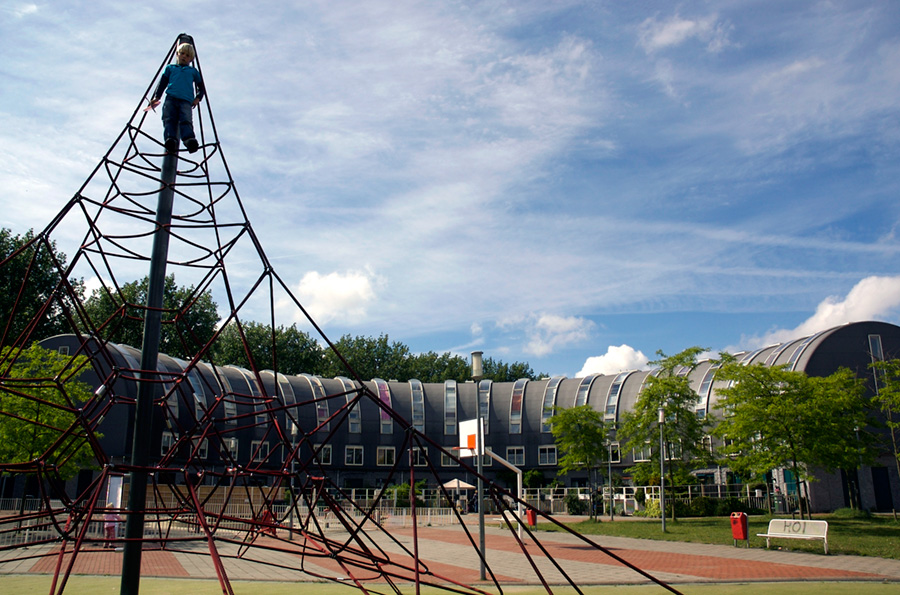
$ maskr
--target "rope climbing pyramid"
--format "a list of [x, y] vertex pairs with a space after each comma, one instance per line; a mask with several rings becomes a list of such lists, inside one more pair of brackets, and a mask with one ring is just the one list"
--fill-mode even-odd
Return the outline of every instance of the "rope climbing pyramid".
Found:
[[[428, 585], [458, 593], [486, 593], [484, 589], [441, 574], [419, 556], [416, 532], [417, 501], [411, 488], [412, 539], [398, 533], [382, 515], [384, 492], [361, 502], [329, 469], [330, 443], [358, 420], [362, 402], [378, 408], [380, 419], [402, 432], [403, 440], [389, 475], [398, 482], [443, 484], [436, 458], [447, 457], [473, 477], [478, 475], [470, 461], [425, 435], [334, 352], [345, 368], [335, 392], [310, 375], [311, 398], [298, 398], [280, 365], [275, 335], [266, 346], [271, 362], [254, 362], [246, 329], [256, 319], [274, 329], [282, 325], [285, 308], [301, 314], [327, 349], [336, 349], [270, 263], [239, 196], [216, 132], [209, 93], [193, 111], [197, 150], [166, 145], [156, 111], [145, 107], [181, 44], [194, 42], [183, 34], [176, 39], [124, 129], [84, 183], [46, 228], [0, 262], [0, 278], [13, 304], [3, 325], [0, 365], [0, 426], [4, 440], [32, 446], [14, 451], [0, 449], [0, 473], [22, 494], [17, 510], [0, 510], [0, 567], [32, 561], [52, 567], [51, 593], [62, 593], [79, 560], [121, 552], [122, 592], [137, 593], [143, 552], [172, 552], [209, 558], [224, 593], [233, 593], [229, 571], [237, 561], [290, 569], [304, 578], [340, 582], [366, 592], [400, 592], [401, 584]], [[524, 572], [552, 593], [551, 583], [580, 588], [529, 528], [522, 536], [510, 522]], [[489, 575], [489, 583], [502, 592], [501, 583], [454, 504], [455, 496], [442, 487], [442, 500]], [[249, 366], [215, 360], [215, 347], [227, 328], [239, 333]], [[556, 522], [484, 477], [493, 506], [515, 520], [519, 503], [548, 521]], [[196, 307], [209, 295], [218, 296], [224, 311], [212, 337], [198, 331]], [[82, 279], [100, 279], [99, 300], [109, 306], [100, 313], [86, 302]], [[578, 536], [583, 547], [605, 554], [664, 588], [673, 589], [588, 539]], [[174, 279], [189, 289], [175, 304], [160, 302], [161, 290]], [[250, 449], [239, 450], [239, 436], [255, 436]], [[134, 280], [147, 276], [147, 283], [134, 292]], [[431, 453], [413, 463], [412, 453]], [[201, 76], [200, 55], [192, 62]]]

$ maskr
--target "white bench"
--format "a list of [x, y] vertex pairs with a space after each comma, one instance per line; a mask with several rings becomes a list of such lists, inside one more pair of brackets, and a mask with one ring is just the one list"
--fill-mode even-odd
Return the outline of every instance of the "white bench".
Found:
[[767, 548], [769, 548], [771, 538], [801, 539], [808, 540], [822, 540], [824, 543], [824, 550], [827, 555], [828, 551], [827, 534], [828, 525], [827, 521], [815, 520], [771, 519], [768, 525], [767, 532], [763, 534], [757, 534], [757, 536], [766, 538]]

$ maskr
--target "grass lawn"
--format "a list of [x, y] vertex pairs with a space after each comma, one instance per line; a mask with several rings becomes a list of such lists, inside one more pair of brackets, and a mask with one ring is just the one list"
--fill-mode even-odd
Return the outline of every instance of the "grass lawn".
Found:
[[[704, 517], [667, 520], [666, 533], [662, 533], [660, 519], [634, 519], [610, 521], [605, 517], [599, 522], [587, 520], [570, 524], [571, 528], [585, 535], [603, 535], [662, 540], [727, 545], [733, 544], [730, 517]], [[888, 517], [848, 518], [842, 515], [814, 515], [815, 519], [828, 521], [828, 541], [830, 554], [860, 555], [896, 559], [900, 559], [900, 522]], [[787, 550], [824, 554], [823, 542], [786, 539], [774, 539], [771, 546]], [[765, 533], [770, 518], [788, 518], [783, 515], [774, 516], [749, 516], [748, 525], [751, 547], [766, 547], [765, 538], [757, 537], [757, 533]], [[560, 530], [551, 523], [543, 522], [538, 524], [538, 530]]]

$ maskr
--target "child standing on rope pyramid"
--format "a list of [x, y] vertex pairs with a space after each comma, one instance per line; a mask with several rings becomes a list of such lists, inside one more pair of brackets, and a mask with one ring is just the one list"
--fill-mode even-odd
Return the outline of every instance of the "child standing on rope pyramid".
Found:
[[199, 71], [190, 65], [195, 56], [193, 45], [184, 42], [176, 48], [177, 64], [168, 64], [164, 70], [158, 86], [150, 103], [150, 109], [159, 105], [163, 91], [167, 92], [162, 112], [162, 119], [164, 127], [164, 142], [167, 152], [175, 152], [178, 146], [177, 135], [178, 130], [185, 146], [191, 154], [200, 148], [192, 126], [192, 108], [199, 104], [205, 93], [203, 82]]

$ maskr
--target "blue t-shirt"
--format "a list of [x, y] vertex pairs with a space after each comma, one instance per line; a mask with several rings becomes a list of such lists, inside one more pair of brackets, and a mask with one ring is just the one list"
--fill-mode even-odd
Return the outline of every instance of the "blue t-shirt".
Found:
[[189, 65], [168, 64], [165, 68], [154, 96], [155, 99], [159, 99], [164, 89], [167, 95], [190, 102], [195, 99], [194, 89], [196, 85], [198, 99], [204, 96], [204, 88], [201, 75], [198, 70]]

